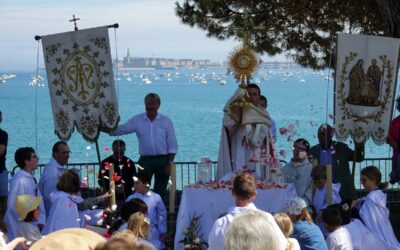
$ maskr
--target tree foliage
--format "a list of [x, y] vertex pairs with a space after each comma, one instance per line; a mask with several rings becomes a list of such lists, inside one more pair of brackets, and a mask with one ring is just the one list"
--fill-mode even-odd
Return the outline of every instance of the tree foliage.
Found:
[[336, 34], [343, 33], [363, 34], [400, 37], [400, 1], [395, 0], [268, 0], [186, 0], [176, 3], [176, 13], [183, 23], [206, 31], [208, 37], [214, 37], [221, 40], [232, 38], [240, 40], [247, 35], [251, 46], [257, 52], [272, 55], [283, 53], [301, 65], [318, 69], [331, 65], [335, 65], [335, 58], [330, 56], [336, 41]]

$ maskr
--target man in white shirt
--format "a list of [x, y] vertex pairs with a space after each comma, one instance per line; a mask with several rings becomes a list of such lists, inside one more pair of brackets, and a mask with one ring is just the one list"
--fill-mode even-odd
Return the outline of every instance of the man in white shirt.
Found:
[[[10, 180], [10, 187], [7, 205], [7, 210], [5, 215], [4, 220], [8, 230], [8, 240], [12, 240], [18, 236], [19, 221], [18, 220], [18, 214], [15, 207], [15, 200], [18, 195], [31, 195], [37, 197], [42, 196], [37, 186], [37, 182], [34, 176], [34, 172], [37, 168], [39, 159], [35, 152], [33, 148], [29, 147], [24, 147], [16, 150], [15, 155], [15, 160], [17, 164], [20, 168], [20, 171], [13, 176]], [[46, 220], [46, 215], [44, 211], [44, 205], [42, 200], [40, 207], [40, 215], [38, 221], [34, 223], [37, 224], [39, 228], [43, 228]]]
[[70, 152], [68, 144], [62, 141], [58, 141], [53, 145], [52, 152], [52, 157], [50, 161], [46, 165], [43, 171], [39, 182], [38, 187], [43, 197], [45, 208], [46, 213], [46, 217], [50, 216], [49, 215], [51, 204], [50, 197], [50, 193], [57, 190], [56, 186], [59, 178], [64, 172], [70, 156]]
[[139, 151], [140, 157], [138, 162], [150, 176], [151, 179], [154, 173], [155, 176], [154, 191], [160, 195], [166, 201], [166, 191], [171, 169], [178, 147], [173, 125], [171, 120], [168, 117], [158, 113], [161, 101], [159, 96], [154, 93], [148, 93], [145, 98], [144, 101], [146, 112], [133, 117], [124, 124], [118, 126], [116, 130], [109, 134], [113, 136], [135, 133], [138, 139], [139, 145]]
[[[232, 221], [236, 215], [248, 210], [258, 210], [253, 203], [253, 201], [256, 197], [256, 182], [255, 177], [251, 175], [246, 173], [242, 173], [235, 178], [233, 184], [232, 195], [235, 200], [236, 206], [229, 209], [227, 214], [216, 221], [213, 226], [209, 235], [208, 243], [209, 245], [209, 250], [220, 250], [224, 249], [224, 236], [226, 232], [228, 226]], [[286, 239], [282, 232], [276, 223], [274, 219], [270, 213], [264, 212], [267, 220], [272, 224], [279, 237], [279, 249], [285, 250], [286, 245]]]

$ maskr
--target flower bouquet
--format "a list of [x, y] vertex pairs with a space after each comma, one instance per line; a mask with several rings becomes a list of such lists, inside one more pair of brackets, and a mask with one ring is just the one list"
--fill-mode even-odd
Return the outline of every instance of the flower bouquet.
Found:
[[205, 249], [209, 246], [208, 245], [198, 234], [198, 232], [200, 228], [200, 217], [202, 216], [196, 216], [195, 212], [190, 220], [190, 224], [189, 227], [183, 230], [184, 239], [180, 241], [179, 242], [183, 244], [185, 250], [200, 250]]

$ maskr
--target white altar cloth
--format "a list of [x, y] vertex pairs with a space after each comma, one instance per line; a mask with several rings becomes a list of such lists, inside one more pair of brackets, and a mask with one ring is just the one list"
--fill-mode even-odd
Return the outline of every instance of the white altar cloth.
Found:
[[[178, 242], [184, 238], [182, 232], [190, 225], [190, 220], [195, 212], [196, 216], [201, 215], [199, 236], [206, 241], [208, 241], [208, 237], [214, 223], [219, 216], [227, 212], [229, 208], [235, 205], [234, 200], [231, 194], [231, 190], [225, 189], [210, 189], [202, 187], [200, 188], [185, 187], [182, 194], [179, 210], [177, 217], [176, 231], [174, 245], [175, 250], [183, 249], [183, 244]], [[257, 208], [271, 213], [275, 213], [283, 211], [284, 205], [288, 197], [296, 196], [296, 192], [295, 188], [291, 183], [286, 188], [270, 189], [257, 189], [257, 195], [254, 203]]]

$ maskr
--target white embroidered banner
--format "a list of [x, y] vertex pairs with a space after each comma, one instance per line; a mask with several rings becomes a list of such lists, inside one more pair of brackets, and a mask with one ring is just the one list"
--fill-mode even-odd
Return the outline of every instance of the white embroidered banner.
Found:
[[109, 128], [114, 129], [118, 124], [119, 119], [117, 102], [113, 77], [112, 64], [109, 42], [108, 27], [102, 27], [49, 35], [42, 37], [43, 50], [49, 86], [55, 128], [55, 132], [61, 140], [68, 140], [76, 126], [78, 131], [88, 142], [94, 142], [98, 137], [101, 128]]
[[393, 111], [394, 94], [396, 89], [399, 48], [400, 44], [400, 39], [374, 36], [353, 35], [347, 34], [340, 34], [338, 38], [337, 61], [336, 69], [334, 103], [334, 120], [337, 138], [344, 139], [351, 135], [356, 142], [366, 141], [369, 137], [377, 144], [382, 144], [386, 142]]

